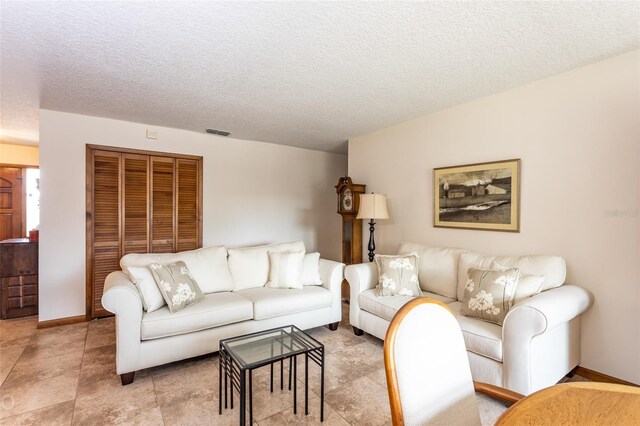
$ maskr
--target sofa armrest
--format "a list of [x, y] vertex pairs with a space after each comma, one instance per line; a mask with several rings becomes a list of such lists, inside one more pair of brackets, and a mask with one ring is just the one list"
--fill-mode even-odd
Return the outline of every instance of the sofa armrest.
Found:
[[574, 319], [588, 309], [592, 302], [592, 295], [583, 288], [572, 285], [564, 285], [560, 287], [548, 290], [515, 305], [508, 313], [505, 318], [502, 329], [504, 386], [512, 390], [528, 395], [533, 390], [533, 354], [532, 343], [535, 338], [549, 332], [558, 326]]
[[345, 268], [345, 277], [349, 283], [351, 298], [357, 297], [358, 294], [369, 289], [375, 288], [378, 283], [377, 268], [375, 262], [367, 262], [369, 263], [364, 263], [349, 265]]
[[319, 274], [322, 282], [322, 286], [332, 292], [337, 292], [339, 295], [341, 291], [341, 285], [344, 275], [344, 270], [345, 264], [325, 259], [319, 259]]
[[330, 291], [332, 294], [331, 317], [331, 323], [336, 323], [341, 321], [342, 317], [341, 294], [341, 285], [344, 278], [344, 270], [345, 264], [325, 259], [319, 259], [319, 272], [323, 287]]
[[512, 307], [505, 318], [503, 328], [503, 341], [511, 331], [519, 334], [526, 333], [530, 338], [571, 320], [586, 311], [592, 303], [593, 299], [591, 293], [580, 287], [567, 284], [541, 293], [525, 300]]
[[345, 277], [349, 284], [350, 290], [350, 315], [349, 319], [352, 326], [356, 328], [361, 328], [359, 318], [360, 318], [359, 295], [362, 292], [376, 287], [378, 280], [376, 263], [370, 262], [368, 263], [364, 263], [349, 265], [345, 268]]
[[102, 302], [104, 308], [116, 315], [116, 367], [118, 375], [138, 370], [140, 344], [141, 340], [141, 323], [143, 310], [141, 297], [137, 289], [126, 274], [120, 271], [116, 271], [109, 274], [105, 280]]

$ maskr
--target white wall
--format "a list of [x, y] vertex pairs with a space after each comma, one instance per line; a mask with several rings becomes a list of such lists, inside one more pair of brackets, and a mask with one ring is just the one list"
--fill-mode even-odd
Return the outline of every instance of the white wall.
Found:
[[[174, 129], [45, 110], [41, 110], [40, 123], [41, 208], [39, 321], [85, 314], [85, 144], [114, 146], [203, 156], [203, 242], [205, 246], [221, 244], [235, 246], [303, 239], [308, 251], [319, 251], [324, 258], [339, 260], [341, 240], [340, 217], [335, 210], [335, 185], [345, 173], [347, 164], [346, 156], [258, 142], [240, 140]], [[158, 129], [158, 140], [150, 140], [145, 137], [146, 128]]]
[[[583, 286], [595, 294], [595, 305], [584, 315], [582, 338], [582, 366], [640, 384], [640, 254], [639, 250], [640, 136], [640, 50], [592, 65], [352, 139], [349, 144], [349, 174], [355, 182], [367, 184], [367, 190], [388, 194], [391, 220], [378, 220], [376, 239], [379, 253], [395, 253], [399, 241], [410, 240], [442, 246], [456, 246], [494, 253], [517, 254], [560, 254], [568, 261], [568, 282]], [[433, 168], [521, 157], [521, 233], [433, 228]]]

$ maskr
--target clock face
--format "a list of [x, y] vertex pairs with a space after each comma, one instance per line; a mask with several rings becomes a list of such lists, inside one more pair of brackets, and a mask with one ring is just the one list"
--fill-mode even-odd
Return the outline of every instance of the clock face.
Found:
[[352, 211], [353, 209], [353, 195], [350, 189], [346, 189], [343, 193], [342, 202], [342, 207], [343, 211]]

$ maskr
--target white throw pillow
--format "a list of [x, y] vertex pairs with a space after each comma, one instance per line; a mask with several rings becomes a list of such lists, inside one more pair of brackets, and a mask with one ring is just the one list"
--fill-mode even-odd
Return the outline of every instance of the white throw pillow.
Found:
[[545, 281], [545, 277], [538, 275], [523, 274], [519, 277], [516, 289], [513, 303], [514, 305], [528, 298], [536, 295], [540, 293], [542, 288]]
[[320, 254], [317, 252], [305, 254], [303, 261], [302, 272], [302, 280], [301, 278], [302, 285], [323, 285], [319, 272], [319, 262]]
[[278, 253], [268, 252], [270, 266], [269, 275], [269, 280], [266, 284], [266, 287], [275, 288], [289, 288], [302, 289], [303, 286], [301, 281], [304, 252], [296, 252]]
[[233, 279], [233, 290], [237, 291], [252, 288], [263, 287], [269, 279], [269, 259], [268, 252], [276, 253], [305, 251], [304, 243], [301, 240], [296, 242], [282, 243], [252, 247], [228, 249], [228, 263], [230, 272]]
[[149, 267], [134, 267], [132, 266], [128, 268], [129, 276], [131, 280], [137, 288], [141, 296], [143, 307], [146, 312], [152, 312], [166, 305], [166, 303], [160, 291], [157, 286]]

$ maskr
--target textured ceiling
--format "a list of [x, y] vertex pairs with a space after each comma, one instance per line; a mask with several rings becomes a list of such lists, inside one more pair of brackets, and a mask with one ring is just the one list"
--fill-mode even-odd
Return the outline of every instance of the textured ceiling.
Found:
[[52, 2], [2, 1], [0, 5], [2, 140], [11, 142], [38, 143], [38, 107], [198, 131], [210, 127], [230, 131], [232, 137], [277, 143], [327, 151], [344, 152], [347, 139], [433, 111], [488, 95], [638, 48], [640, 2], [407, 2]]

